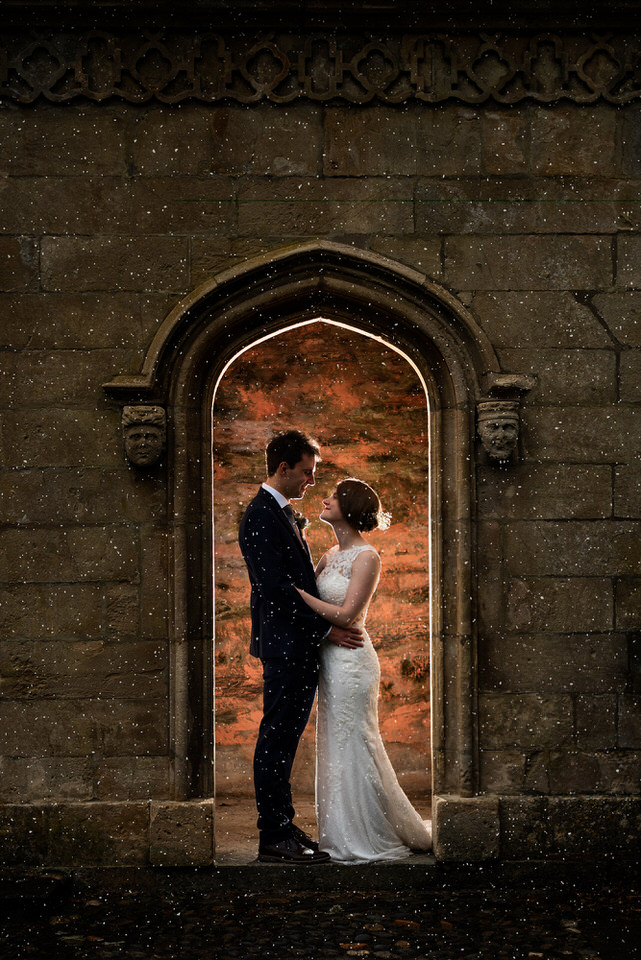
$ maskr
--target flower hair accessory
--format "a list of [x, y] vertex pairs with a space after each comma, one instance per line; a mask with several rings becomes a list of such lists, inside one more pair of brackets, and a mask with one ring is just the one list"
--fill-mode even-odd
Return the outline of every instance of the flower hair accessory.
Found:
[[390, 527], [392, 519], [392, 515], [390, 511], [385, 511], [381, 509], [377, 514], [377, 525], [379, 530], [386, 531]]

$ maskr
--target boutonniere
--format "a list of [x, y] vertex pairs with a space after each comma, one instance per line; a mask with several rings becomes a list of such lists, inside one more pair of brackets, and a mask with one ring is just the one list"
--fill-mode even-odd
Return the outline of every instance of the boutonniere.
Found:
[[309, 519], [301, 513], [297, 511], [294, 511], [294, 519], [299, 529], [302, 533], [310, 523]]

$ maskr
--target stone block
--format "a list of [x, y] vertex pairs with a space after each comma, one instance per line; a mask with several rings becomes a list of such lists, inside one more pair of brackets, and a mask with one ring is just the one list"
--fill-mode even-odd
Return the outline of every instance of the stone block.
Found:
[[641, 292], [633, 291], [614, 291], [605, 293], [599, 293], [592, 298], [592, 302], [599, 315], [605, 322], [611, 335], [622, 344], [631, 347], [641, 347]]
[[454, 201], [430, 199], [434, 192], [433, 185], [422, 182], [417, 188], [415, 220], [417, 230], [427, 234], [521, 235], [526, 234], [615, 234], [620, 227], [621, 221], [629, 207], [611, 202], [554, 202], [549, 200], [483, 200], [479, 198]]
[[531, 113], [532, 152], [531, 161], [533, 174], [549, 177], [572, 176], [593, 176], [612, 177], [615, 171], [616, 131], [617, 113], [606, 105], [586, 108], [582, 105], [568, 104], [557, 104], [551, 109], [541, 105]]
[[76, 699], [90, 699], [98, 694], [105, 698], [122, 700], [161, 697], [166, 694], [167, 678], [166, 650], [164, 645], [149, 641], [107, 643], [101, 640], [0, 641], [0, 689], [3, 695], [14, 700], [45, 698]]
[[577, 746], [582, 750], [612, 750], [616, 749], [617, 733], [617, 698], [615, 693], [593, 695], [578, 695], [575, 701]]
[[30, 407], [81, 404], [89, 401], [102, 402], [104, 395], [102, 385], [105, 380], [106, 371], [128, 369], [132, 360], [132, 351], [118, 350], [101, 351], [60, 350], [52, 352], [39, 350], [25, 351], [0, 359], [0, 405], [7, 407], [26, 406]]
[[600, 772], [598, 759], [594, 754], [573, 750], [551, 751], [550, 760], [550, 785], [552, 793], [564, 795], [573, 794], [599, 793], [603, 792], [603, 785], [600, 781]]
[[604, 577], [620, 575], [639, 575], [641, 571], [641, 554], [638, 547], [641, 534], [641, 524], [635, 521], [596, 520], [592, 521], [566, 521], [514, 522], [506, 525], [505, 532], [506, 561], [509, 572], [515, 577], [546, 576], [552, 569], [558, 577], [581, 575], [585, 577]]
[[480, 748], [487, 750], [507, 750], [517, 748], [529, 751], [547, 746], [554, 747], [573, 743], [573, 705], [570, 695], [511, 694], [481, 693], [479, 699], [480, 737]]
[[536, 387], [528, 397], [528, 402], [558, 405], [580, 404], [584, 406], [614, 403], [617, 399], [617, 358], [614, 350], [607, 351], [578, 349], [572, 350], [525, 350], [503, 349], [499, 351], [502, 364], [505, 369], [517, 371], [522, 374], [533, 374], [536, 378]]
[[549, 797], [548, 802], [548, 811], [550, 855], [576, 857], [582, 859], [597, 858], [638, 861], [641, 850], [641, 802], [640, 798], [586, 797]]
[[509, 518], [525, 520], [532, 519], [597, 519], [610, 517], [612, 513], [612, 469], [610, 465], [552, 464], [534, 464], [530, 462], [515, 463], [507, 472], [487, 465], [480, 467], [477, 472], [477, 492], [480, 517], [500, 519]]
[[90, 528], [74, 527], [67, 529], [28, 528], [24, 529], [6, 528], [0, 539], [8, 567], [7, 583], [29, 582], [39, 583], [116, 580], [127, 580], [135, 583], [139, 576], [137, 543], [129, 526], [114, 525]]
[[150, 107], [138, 115], [132, 145], [133, 174], [143, 177], [197, 177], [208, 176], [213, 172], [212, 153], [215, 146], [215, 137], [210, 112], [194, 105], [182, 103], [179, 110], [168, 110], [162, 106]]
[[198, 284], [208, 281], [216, 274], [241, 262], [243, 258], [232, 254], [232, 242], [230, 238], [214, 236], [200, 236], [193, 238], [191, 246], [191, 275], [192, 283]]
[[417, 104], [401, 111], [391, 107], [372, 107], [357, 112], [341, 107], [325, 109], [325, 139], [323, 172], [327, 176], [369, 177], [394, 175], [399, 176], [461, 176], [481, 173], [481, 124], [478, 112], [456, 104], [425, 112]]
[[593, 289], [603, 286], [609, 287], [612, 282], [612, 264], [609, 238], [586, 236], [512, 236], [508, 238], [486, 237], [454, 237], [444, 238], [444, 282], [458, 289], [491, 290], [542, 290]]
[[583, 635], [571, 633], [564, 634], [546, 633], [526, 635], [488, 636], [479, 640], [479, 682], [482, 690], [490, 692], [535, 693], [601, 693], [620, 689], [625, 685], [627, 673], [627, 645], [623, 634], [596, 634], [587, 632]]
[[618, 730], [618, 740], [620, 748], [641, 749], [641, 696], [621, 695], [619, 699]]
[[47, 840], [47, 826], [45, 812], [41, 806], [24, 803], [17, 804], [0, 804], [0, 865], [21, 867], [42, 865], [46, 862]]
[[10, 180], [9, 188], [0, 193], [0, 216], [7, 232], [18, 234], [34, 233], [35, 224], [39, 235], [91, 234], [108, 235], [136, 233], [139, 214], [138, 198], [132, 199], [131, 182], [125, 178], [106, 176], [69, 178], [62, 170], [51, 167], [56, 175]]
[[140, 635], [140, 610], [139, 589], [135, 586], [127, 584], [115, 584], [108, 587], [105, 593], [104, 635], [112, 639], [137, 639]]
[[296, 176], [318, 176], [321, 172], [321, 158], [323, 138], [323, 108], [297, 105], [281, 105], [261, 104], [250, 109], [240, 106], [218, 106], [210, 115], [210, 128], [207, 134], [210, 142], [210, 172], [220, 175], [242, 176], [253, 175], [277, 177]]
[[403, 263], [435, 280], [440, 280], [442, 273], [441, 241], [428, 236], [408, 238], [404, 237], [387, 237], [375, 236], [371, 238], [370, 249], [382, 255]]
[[87, 707], [93, 714], [97, 735], [104, 756], [108, 757], [129, 756], [166, 756], [168, 749], [169, 723], [168, 719], [167, 694], [159, 699], [111, 701], [107, 700], [92, 701]]
[[[483, 575], [483, 587], [478, 596], [478, 609], [477, 613], [479, 630], [482, 636], [495, 635], [497, 639], [505, 634], [506, 613], [505, 608], [505, 589], [503, 581], [499, 578]], [[452, 617], [457, 612], [453, 609], [451, 613]]]
[[0, 287], [4, 292], [26, 291], [35, 283], [37, 275], [37, 252], [33, 241], [27, 238], [19, 237], [0, 237]]
[[620, 397], [621, 401], [629, 403], [641, 403], [641, 349], [623, 352], [620, 357]]
[[[475, 294], [472, 303], [472, 311], [497, 349], [539, 349], [612, 348], [612, 340], [587, 305], [580, 303], [569, 293], [527, 290], [519, 293], [505, 292], [481, 292]], [[639, 309], [641, 318], [641, 303]]]
[[94, 699], [17, 701], [0, 700], [0, 755], [28, 758], [42, 756], [67, 757], [84, 757], [94, 754], [106, 756], [121, 756], [162, 755], [166, 753], [168, 736], [166, 699], [141, 701], [132, 700], [102, 699], [98, 688]]
[[613, 628], [613, 605], [612, 584], [611, 579], [579, 578], [536, 577], [525, 579], [511, 580], [508, 585], [507, 620], [508, 629], [515, 632], [528, 633], [548, 632], [567, 633], [607, 631]]
[[636, 288], [641, 287], [641, 236], [630, 236], [622, 235], [617, 238], [617, 256], [616, 287]]
[[615, 591], [615, 615], [617, 629], [631, 631], [641, 630], [641, 578], [625, 579], [617, 581]]
[[526, 763], [524, 783], [524, 791], [527, 793], [546, 794], [550, 794], [549, 769], [549, 751], [545, 749], [543, 750], [535, 750], [526, 756]]
[[19, 803], [30, 803], [44, 801], [92, 800], [93, 793], [92, 761], [83, 757], [38, 757], [8, 757], [0, 758], [0, 800]]
[[615, 516], [620, 517], [641, 518], [641, 463], [635, 463], [616, 465], [614, 471], [614, 508]]
[[147, 863], [149, 846], [149, 806], [147, 801], [133, 802], [97, 802], [57, 804], [47, 807], [48, 821], [48, 862], [50, 866], [96, 865], [105, 866], [137, 866]]
[[109, 523], [117, 516], [124, 522], [137, 522], [165, 517], [166, 496], [163, 478], [134, 471], [123, 462], [121, 470], [57, 468], [15, 470], [0, 476], [0, 487], [5, 505], [7, 522], [19, 524], [48, 524]]
[[116, 756], [111, 758], [104, 758], [95, 765], [94, 776], [94, 795], [96, 799], [104, 801], [158, 799], [166, 797], [169, 793], [170, 762], [168, 757], [134, 757]]
[[489, 860], [498, 857], [500, 832], [499, 817], [499, 799], [494, 797], [461, 798], [448, 796], [435, 796], [433, 802], [434, 854], [438, 860], [472, 862]]
[[0, 414], [1, 438], [3, 463], [9, 467], [13, 466], [21, 468], [66, 466], [73, 467], [103, 467], [122, 468], [123, 457], [119, 409], [99, 412], [92, 408], [43, 408], [34, 410], [22, 408], [18, 411], [5, 411]]
[[1, 344], [16, 350], [23, 349], [36, 343], [42, 350], [67, 349], [135, 348], [142, 343], [140, 308], [135, 297], [129, 293], [101, 294], [86, 294], [40, 292], [0, 295], [0, 306], [4, 320], [0, 330]]
[[0, 628], [3, 637], [19, 639], [76, 638], [84, 639], [97, 638], [101, 633], [102, 609], [102, 590], [100, 585], [61, 583], [57, 584], [20, 584], [0, 590]]
[[92, 175], [105, 176], [127, 175], [127, 147], [126, 118], [104, 108], [99, 104], [85, 104], [83, 108], [74, 110], [73, 121], [64, 116], [64, 107], [54, 105], [49, 112], [38, 111], [37, 122], [25, 123], [21, 113], [4, 111], [2, 118], [3, 135], [0, 139], [0, 165], [13, 177], [48, 176], [53, 170], [68, 177], [78, 178]]
[[140, 305], [140, 313], [143, 343], [149, 345], [158, 331], [160, 318], [164, 318], [176, 307], [176, 294], [170, 291], [162, 290], [148, 290], [138, 296], [130, 294]]
[[168, 631], [168, 601], [169, 593], [168, 570], [168, 545], [165, 531], [144, 527], [141, 532], [142, 578], [140, 596], [140, 619], [142, 635], [146, 638], [166, 638]]
[[559, 795], [578, 794], [611, 794], [638, 795], [641, 791], [641, 754], [618, 754], [566, 750], [550, 752], [550, 775], [551, 793]]
[[269, 194], [265, 193], [264, 184], [250, 185], [239, 194], [238, 230], [241, 236], [289, 237], [325, 234], [382, 234], [401, 235], [414, 233], [414, 207], [411, 182], [406, 180], [373, 180], [364, 181], [331, 181], [327, 184], [322, 181], [284, 182], [270, 185]]
[[641, 410], [637, 407], [620, 405], [616, 406], [568, 407], [524, 407], [522, 421], [524, 438], [528, 459], [550, 461], [570, 462], [609, 463], [616, 462], [625, 463], [641, 455]]
[[548, 840], [546, 799], [542, 798], [522, 797], [501, 797], [499, 810], [500, 822], [500, 852], [502, 858], [522, 860], [535, 859], [545, 859]]
[[150, 811], [150, 839], [149, 858], [152, 865], [164, 867], [209, 866], [213, 864], [214, 848], [214, 803], [211, 799], [188, 802], [151, 802]]
[[526, 108], [515, 106], [510, 111], [486, 109], [482, 110], [482, 155], [484, 172], [489, 176], [526, 175], [529, 170], [531, 112]]
[[400, 111], [384, 107], [371, 107], [367, 110], [353, 111], [343, 107], [333, 107], [325, 110], [324, 176], [371, 177], [391, 175], [398, 176], [413, 176], [417, 174], [418, 152], [416, 114], [414, 110]]
[[509, 795], [520, 794], [523, 789], [526, 757], [521, 751], [513, 750], [494, 751], [490, 750], [480, 750], [479, 757], [480, 787], [482, 791], [494, 794]]
[[180, 176], [164, 177], [140, 177], [131, 185], [129, 202], [136, 213], [136, 219], [132, 232], [138, 234], [165, 234], [202, 235], [209, 237], [235, 236], [237, 231], [236, 187], [233, 181], [219, 177], [206, 179]]
[[[474, 176], [482, 172], [482, 125], [480, 111], [456, 103], [426, 111], [417, 103], [413, 108], [415, 118], [416, 174], [423, 176], [449, 176], [453, 177]], [[386, 153], [399, 156], [399, 149], [406, 150], [402, 137], [396, 141], [392, 134], [386, 145]], [[391, 114], [394, 108], [386, 108]]]
[[161, 289], [182, 292], [188, 287], [188, 242], [184, 237], [157, 236], [105, 238], [99, 237], [44, 237], [41, 246], [41, 269], [43, 289], [54, 291], [143, 291]]
[[640, 110], [638, 104], [632, 102], [627, 105], [626, 109], [619, 114], [619, 121], [622, 146], [621, 168], [623, 176], [630, 176], [635, 178], [641, 175], [641, 123]]

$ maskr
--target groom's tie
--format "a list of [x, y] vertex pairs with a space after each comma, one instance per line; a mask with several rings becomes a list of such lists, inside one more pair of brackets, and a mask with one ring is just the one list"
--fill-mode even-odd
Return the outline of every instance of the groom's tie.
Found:
[[282, 509], [293, 528], [297, 537], [301, 543], [305, 546], [302, 534], [299, 527], [295, 520], [294, 511], [291, 505], [287, 503]]

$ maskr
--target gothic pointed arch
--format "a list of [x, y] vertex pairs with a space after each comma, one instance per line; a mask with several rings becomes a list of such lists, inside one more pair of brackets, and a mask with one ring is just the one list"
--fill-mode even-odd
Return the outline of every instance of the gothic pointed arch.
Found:
[[167, 456], [171, 672], [169, 713], [174, 799], [208, 796], [213, 792], [213, 671], [211, 437], [214, 384], [239, 351], [262, 338], [303, 321], [324, 317], [381, 339], [403, 353], [420, 371], [429, 392], [431, 469], [432, 737], [434, 794], [473, 796], [477, 787], [475, 709], [476, 663], [474, 626], [476, 618], [475, 532], [473, 510], [474, 410], [488, 383], [500, 377], [499, 363], [490, 342], [470, 312], [453, 294], [414, 269], [355, 247], [321, 241], [276, 251], [220, 273], [181, 301], [161, 323], [137, 375], [121, 375], [104, 386], [110, 399], [119, 403], [151, 403], [165, 406], [168, 426]]

